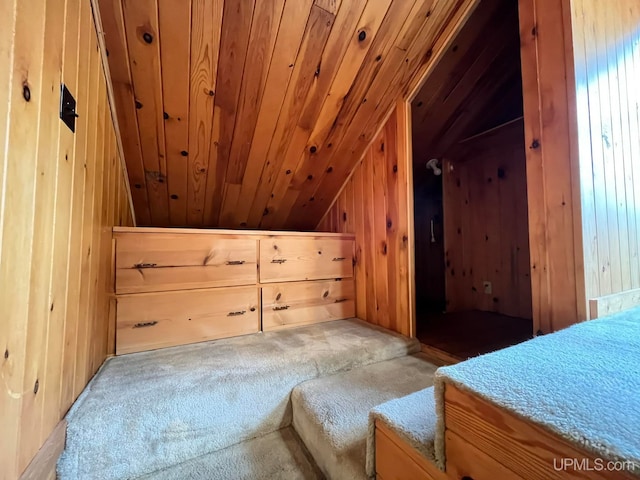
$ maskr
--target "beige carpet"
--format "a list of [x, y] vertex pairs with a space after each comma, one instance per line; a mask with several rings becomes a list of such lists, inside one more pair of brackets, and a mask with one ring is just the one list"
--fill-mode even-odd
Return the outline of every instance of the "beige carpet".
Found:
[[370, 411], [375, 407], [390, 400], [405, 396], [433, 385], [433, 379], [436, 366], [425, 360], [422, 355], [417, 355], [398, 358], [366, 366], [350, 371], [305, 382], [295, 388], [292, 394], [293, 412], [293, 425], [325, 475], [333, 480], [355, 480], [367, 478], [365, 464]]
[[83, 393], [68, 415], [67, 444], [58, 466], [60, 480], [114, 480], [135, 478], [281, 429], [291, 424], [290, 392], [303, 381], [410, 354], [420, 349], [417, 342], [356, 320], [341, 320], [294, 329], [258, 334], [116, 357], [107, 362]]
[[141, 477], [140, 480], [269, 480], [275, 479], [282, 480], [320, 480], [324, 478], [295, 432], [291, 427], [287, 428], [250, 440], [226, 448]]

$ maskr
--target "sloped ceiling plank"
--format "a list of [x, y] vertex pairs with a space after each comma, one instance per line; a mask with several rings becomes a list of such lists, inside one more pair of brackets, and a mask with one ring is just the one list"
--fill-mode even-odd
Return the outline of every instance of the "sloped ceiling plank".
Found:
[[490, 31], [493, 17], [503, 0], [482, 0], [482, 8], [477, 8], [473, 15], [462, 29], [429, 78], [429, 88], [422, 88], [412, 103], [418, 108], [412, 109], [413, 124], [417, 125], [425, 123], [424, 118], [430, 111], [432, 103], [437, 99], [446, 97], [455, 86], [460, 82], [460, 78], [464, 75], [468, 66], [483, 48], [484, 42], [477, 41], [480, 36]]
[[[188, 7], [172, 0], [99, 0], [107, 8], [113, 3], [126, 5], [125, 20], [129, 51], [110, 57], [110, 62], [123, 64], [133, 72], [128, 93], [125, 74], [118, 109], [130, 113], [123, 140], [130, 145], [126, 159], [133, 175], [147, 172], [135, 194], [139, 205], [150, 204], [150, 216], [140, 224], [282, 228], [292, 228], [304, 224], [315, 226], [398, 96], [405, 94], [410, 78], [430, 60], [427, 52], [453, 12], [471, 0], [259, 0], [191, 0], [191, 26], [187, 28]], [[169, 39], [141, 43], [139, 34], [147, 29]], [[118, 20], [116, 15], [106, 35], [118, 38]], [[143, 108], [130, 112], [136, 98]], [[189, 90], [187, 98], [185, 70], [189, 72]], [[188, 121], [178, 123], [184, 112], [188, 112]], [[188, 134], [188, 148], [184, 148], [186, 130]]]
[[163, 105], [166, 146], [166, 155], [170, 221], [172, 225], [187, 225], [187, 212], [188, 166], [184, 153], [188, 154], [189, 144], [189, 120], [190, 66], [191, 8], [191, 1], [158, 0], [161, 61], [165, 67], [162, 71]]
[[106, 33], [105, 38], [106, 47], [109, 54], [109, 62], [118, 120], [122, 133], [123, 152], [126, 157], [129, 180], [132, 187], [131, 192], [138, 223], [143, 225], [152, 223], [149, 205], [142, 153], [139, 141], [139, 132], [136, 115], [127, 44], [122, 8], [120, 0], [104, 0], [99, 3], [103, 27]]
[[255, 129], [253, 136], [240, 191], [232, 223], [242, 227], [249, 226], [247, 222], [252, 203], [272, 137], [276, 127], [276, 121], [280, 114], [289, 83], [292, 75], [299, 49], [313, 4], [311, 0], [301, 0], [293, 2], [286, 2], [267, 79]]
[[[382, 89], [387, 87], [393, 76], [404, 60], [404, 51], [398, 48], [406, 39], [415, 37], [425, 22], [432, 18], [431, 11], [433, 0], [421, 0], [412, 5], [393, 3], [381, 30], [385, 35], [379, 35], [380, 43], [376, 42], [369, 52], [359, 73], [326, 138], [322, 140], [323, 146], [313, 160], [313, 179], [302, 186], [297, 200], [286, 221], [298, 228], [313, 221], [304, 217], [308, 214], [321, 210], [320, 217], [331, 203], [333, 197], [327, 201], [323, 191], [318, 189], [323, 182], [344, 180], [344, 178], [336, 178], [349, 162], [341, 142], [349, 130], [355, 129], [358, 133], [364, 130], [363, 120], [355, 120], [356, 116], [367, 103], [374, 108], [378, 99], [374, 93], [374, 88]], [[365, 117], [364, 124], [368, 123], [369, 119]], [[400, 17], [391, 16], [392, 12]], [[370, 104], [369, 97], [373, 100]]]
[[217, 139], [212, 135], [210, 151], [210, 164], [207, 176], [207, 184], [205, 202], [204, 221], [205, 225], [218, 225], [222, 203], [224, 180], [227, 168], [233, 135], [237, 117], [237, 110], [255, 4], [255, 0], [236, 0], [225, 2], [224, 8], [217, 83], [217, 91], [215, 96], [214, 119], [219, 119], [219, 134]]
[[323, 50], [334, 22], [335, 16], [320, 8], [313, 6], [310, 15], [292, 76], [274, 134], [272, 138], [260, 180], [247, 221], [249, 225], [259, 225], [264, 212], [264, 207], [266, 203], [292, 133], [304, 106], [304, 101], [315, 76], [321, 56]]
[[227, 181], [232, 184], [241, 184], [244, 175], [253, 133], [258, 119], [258, 107], [261, 103], [273, 54], [284, 7], [284, 0], [275, 0], [271, 2], [262, 1], [257, 3], [249, 40], [248, 54], [246, 59], [237, 118], [229, 159], [226, 177]]
[[[504, 52], [509, 48], [509, 44], [504, 42], [510, 26], [517, 26], [517, 9], [515, 9], [516, 18], [511, 18], [507, 15], [497, 14], [492, 23], [493, 28], [483, 31], [483, 42], [476, 42], [477, 48], [471, 47], [474, 55], [465, 61], [465, 65], [458, 69], [459, 73], [454, 76], [442, 93], [427, 107], [417, 107], [424, 109], [424, 114], [417, 125], [425, 125], [430, 126], [416, 139], [418, 143], [431, 144], [447, 132], [448, 128], [437, 128], [441, 123], [443, 119], [449, 119], [461, 104], [465, 104], [468, 97], [478, 83], [487, 73], [500, 72], [504, 69], [495, 70], [494, 62], [504, 56]], [[517, 51], [520, 47], [516, 42], [515, 47], [516, 52], [514, 65], [518, 65]], [[515, 57], [510, 55], [509, 60]], [[439, 155], [434, 151], [435, 156]]]
[[[414, 3], [393, 1], [375, 38], [361, 50], [355, 45], [343, 61], [329, 96], [325, 102], [309, 141], [310, 146], [317, 148], [314, 154], [308, 148], [299, 162], [290, 188], [298, 192], [291, 211], [299, 212], [306, 207], [309, 202], [315, 201], [313, 194], [324, 174], [331, 175], [335, 167], [330, 164], [332, 160], [340, 159], [334, 156], [336, 141], [348, 124], [347, 118], [355, 113], [357, 107], [365, 97], [367, 90], [380, 69], [399, 34], [410, 19], [418, 16], [419, 12], [425, 14], [432, 0], [422, 0]], [[286, 224], [292, 225], [295, 220], [290, 212]]]
[[358, 1], [344, 3], [338, 15], [319, 65], [319, 73], [316, 77], [307, 97], [304, 108], [286, 153], [285, 158], [270, 196], [265, 207], [269, 214], [263, 217], [260, 227], [265, 229], [284, 224], [291, 208], [297, 197], [294, 192], [290, 192], [288, 188], [292, 181], [291, 172], [295, 171], [301, 158], [305, 152], [305, 148], [313, 148], [308, 143], [314, 126], [329, 92], [347, 52], [351, 55], [348, 61], [362, 60], [364, 54], [352, 57], [354, 47], [360, 52], [366, 52], [372, 43], [389, 8], [390, 0], [368, 2]]
[[202, 226], [203, 222], [207, 171], [209, 167], [210, 142], [214, 124], [213, 114], [221, 30], [222, 24], [223, 0], [192, 0], [190, 94], [189, 109], [188, 191], [187, 206], [187, 223], [192, 226]]
[[170, 224], [168, 202], [168, 193], [166, 181], [167, 173], [166, 166], [161, 74], [158, 27], [158, 15], [157, 2], [153, 0], [123, 1], [123, 9], [133, 83], [136, 100], [136, 114], [140, 131], [140, 137], [152, 220], [154, 224]]
[[284, 7], [284, 0], [274, 0], [270, 2], [258, 2], [254, 13], [246, 59], [237, 114], [225, 179], [226, 180], [219, 226], [232, 226], [234, 213], [240, 195], [242, 180], [244, 174], [255, 127], [258, 119], [258, 107], [261, 103]]
[[[349, 122], [346, 132], [342, 137], [334, 155], [342, 161], [334, 167], [334, 175], [324, 174], [318, 187], [312, 196], [318, 197], [315, 202], [311, 202], [306, 210], [292, 211], [291, 217], [308, 219], [305, 228], [314, 228], [312, 219], [320, 218], [331, 204], [375, 134], [395, 103], [395, 99], [399, 98], [405, 85], [422, 65], [429, 62], [432, 57], [432, 49], [446, 27], [465, 0], [454, 2], [442, 0], [435, 0], [427, 15], [412, 19], [410, 27], [399, 35], [399, 41], [393, 49], [379, 73], [374, 79], [365, 97], [368, 101], [361, 102], [356, 113]], [[420, 22], [415, 35], [410, 32], [419, 18]]]

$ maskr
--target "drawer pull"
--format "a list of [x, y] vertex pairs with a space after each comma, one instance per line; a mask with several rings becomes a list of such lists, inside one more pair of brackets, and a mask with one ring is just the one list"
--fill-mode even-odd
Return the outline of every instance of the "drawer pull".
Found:
[[134, 268], [140, 269], [147, 268], [153, 268], [157, 266], [157, 264], [155, 263], [139, 263], [134, 265]]
[[150, 327], [155, 325], [159, 322], [157, 321], [148, 321], [150, 322], [145, 322], [137, 323], [133, 325], [133, 328], [139, 328]]
[[284, 305], [282, 306], [277, 306], [273, 307], [273, 310], [276, 311], [280, 311], [289, 309], [291, 307], [288, 305]]
[[240, 311], [229, 312], [227, 316], [238, 316], [243, 315], [247, 312], [244, 310]]
[[235, 260], [233, 261], [228, 261], [227, 260], [226, 265], [242, 265], [246, 262], [243, 260]]
[[346, 257], [335, 257], [331, 260], [335, 262], [336, 261], [342, 261], [346, 260]]
[[275, 264], [282, 264], [286, 262], [288, 260], [284, 259], [274, 259], [270, 261], [272, 262], [270, 263]]
[[336, 303], [340, 303], [345, 302], [349, 299], [345, 298], [339, 298], [341, 299], [337, 299], [333, 302]]

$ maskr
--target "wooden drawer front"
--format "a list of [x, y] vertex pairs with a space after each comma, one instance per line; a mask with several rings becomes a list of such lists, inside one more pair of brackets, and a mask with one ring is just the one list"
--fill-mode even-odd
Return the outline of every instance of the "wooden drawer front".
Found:
[[353, 240], [349, 240], [326, 238], [301, 238], [289, 239], [282, 238], [280, 239], [260, 240], [260, 282], [274, 282], [340, 278], [348, 278], [353, 276]]
[[355, 316], [355, 289], [353, 280], [348, 280], [334, 281], [318, 281], [290, 283], [266, 286], [262, 288], [263, 317], [262, 319], [264, 331], [280, 329], [295, 326], [353, 317]]
[[116, 353], [121, 354], [191, 343], [258, 332], [260, 328], [259, 323], [259, 303], [257, 287], [238, 287], [234, 288], [126, 295], [117, 297], [117, 326]]
[[257, 239], [227, 239], [208, 234], [199, 235], [195, 234], [184, 235], [174, 234], [125, 234], [116, 237], [116, 293], [130, 293], [201, 288], [220, 286], [249, 285], [257, 283]]

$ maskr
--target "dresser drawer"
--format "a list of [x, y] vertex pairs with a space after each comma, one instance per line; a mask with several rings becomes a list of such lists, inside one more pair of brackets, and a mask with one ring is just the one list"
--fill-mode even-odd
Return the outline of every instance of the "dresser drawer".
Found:
[[353, 240], [322, 238], [279, 238], [260, 240], [260, 282], [273, 282], [294, 281], [337, 278], [349, 278], [353, 276]]
[[353, 280], [347, 280], [318, 281], [300, 282], [263, 286], [262, 291], [263, 314], [262, 319], [264, 331], [280, 329], [295, 326], [354, 317], [355, 313], [355, 290]]
[[248, 285], [257, 283], [257, 239], [235, 239], [221, 238], [211, 234], [173, 234], [131, 233], [116, 236], [116, 294], [215, 287], [220, 286]]
[[116, 353], [121, 354], [191, 343], [258, 332], [260, 328], [259, 321], [259, 300], [257, 287], [241, 287], [124, 295], [117, 297], [117, 316]]

